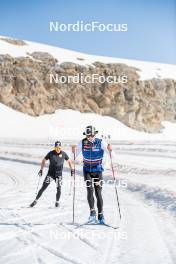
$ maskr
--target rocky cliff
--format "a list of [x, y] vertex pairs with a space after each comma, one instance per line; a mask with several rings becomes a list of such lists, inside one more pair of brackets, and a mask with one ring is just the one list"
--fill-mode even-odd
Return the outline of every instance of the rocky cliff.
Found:
[[[68, 62], [61, 63], [49, 53], [45, 52], [36, 51], [21, 57], [14, 57], [7, 54], [0, 55], [0, 102], [17, 110], [30, 115], [36, 116], [55, 112], [56, 109], [71, 109], [78, 110], [82, 112], [94, 112], [103, 115], [109, 115], [121, 121], [130, 127], [138, 130], [150, 132], [158, 132], [161, 128], [161, 122], [164, 120], [175, 122], [176, 118], [176, 81], [173, 79], [167, 79], [155, 78], [148, 80], [140, 80], [138, 69], [121, 63], [110, 63], [106, 64], [97, 61], [91, 65], [84, 66], [76, 63]], [[126, 75], [128, 79], [128, 83], [121, 83], [111, 84], [107, 82], [103, 83], [96, 82], [92, 84], [84, 83], [58, 83], [50, 82], [50, 74], [61, 76], [67, 76], [79, 74], [80, 73], [85, 75], [96, 74], [105, 76], [114, 75], [118, 76], [122, 75]], [[25, 45], [25, 42], [20, 42], [16, 41], [13, 45]]]

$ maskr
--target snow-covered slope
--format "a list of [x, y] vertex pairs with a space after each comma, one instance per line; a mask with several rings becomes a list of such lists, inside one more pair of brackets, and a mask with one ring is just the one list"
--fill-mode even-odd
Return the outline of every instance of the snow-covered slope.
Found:
[[4, 138], [33, 139], [53, 139], [57, 138], [64, 139], [79, 139], [82, 137], [82, 133], [87, 125], [91, 124], [95, 126], [99, 131], [99, 135], [111, 135], [111, 139], [118, 140], [176, 140], [176, 125], [169, 122], [162, 122], [165, 127], [162, 133], [158, 134], [150, 134], [137, 131], [130, 128], [124, 125], [116, 119], [106, 116], [99, 115], [90, 113], [81, 113], [77, 111], [69, 110], [57, 110], [54, 114], [39, 116], [41, 117], [32, 117], [22, 113], [16, 111], [0, 103], [0, 117], [1, 123], [0, 134], [0, 138]]
[[[82, 65], [86, 65], [94, 63], [95, 61], [99, 61], [105, 63], [121, 63], [138, 68], [140, 76], [142, 80], [146, 79], [157, 78], [167, 78], [176, 79], [176, 65], [163, 64], [159, 63], [139, 61], [133, 60], [122, 59], [109, 57], [97, 56], [85, 54], [65, 49], [37, 43], [26, 41], [24, 42], [28, 45], [21, 46], [8, 43], [6, 41], [0, 40], [0, 54], [8, 54], [15, 57], [24, 56], [30, 56], [26, 53], [31, 53], [37, 51], [43, 52], [47, 52], [54, 56], [60, 63], [67, 61], [77, 63]], [[2, 38], [6, 38], [1, 36], [0, 36]]]

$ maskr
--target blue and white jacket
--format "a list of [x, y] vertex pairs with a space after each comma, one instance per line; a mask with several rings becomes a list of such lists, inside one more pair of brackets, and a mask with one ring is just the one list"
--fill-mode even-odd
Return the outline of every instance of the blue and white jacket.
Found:
[[105, 147], [103, 141], [102, 143], [102, 139], [96, 138], [92, 142], [90, 141], [86, 138], [85, 138], [78, 144], [77, 149], [76, 156], [78, 156], [80, 152], [82, 152], [83, 158], [84, 167], [83, 167], [85, 171], [90, 172], [100, 172], [104, 170], [102, 163], [103, 158], [104, 154]]

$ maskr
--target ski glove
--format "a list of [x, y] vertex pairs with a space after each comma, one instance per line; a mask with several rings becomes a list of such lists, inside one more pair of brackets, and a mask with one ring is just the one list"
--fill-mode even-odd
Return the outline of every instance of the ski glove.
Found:
[[41, 177], [43, 173], [43, 171], [41, 169], [38, 173], [38, 176]]
[[112, 150], [112, 146], [109, 144], [108, 143], [107, 149], [110, 153]]
[[71, 169], [71, 176], [74, 176], [75, 174], [75, 170], [73, 169]]

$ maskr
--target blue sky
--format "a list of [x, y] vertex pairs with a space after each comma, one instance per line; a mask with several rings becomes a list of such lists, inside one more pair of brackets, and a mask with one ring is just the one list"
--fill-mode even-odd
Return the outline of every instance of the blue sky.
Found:
[[[106, 0], [90, 0], [86, 1], [80, 0], [33, 0], [29, 1], [19, 0], [0, 0], [0, 35], [2, 35], [39, 42], [45, 43], [82, 52], [91, 54], [117, 57], [122, 58], [142, 60], [176, 64], [176, 0]], [[61, 23], [73, 23], [79, 20], [83, 20], [85, 22], [98, 21], [102, 23], [128, 23], [128, 32], [92, 32], [49, 32], [49, 21], [57, 21]]]

